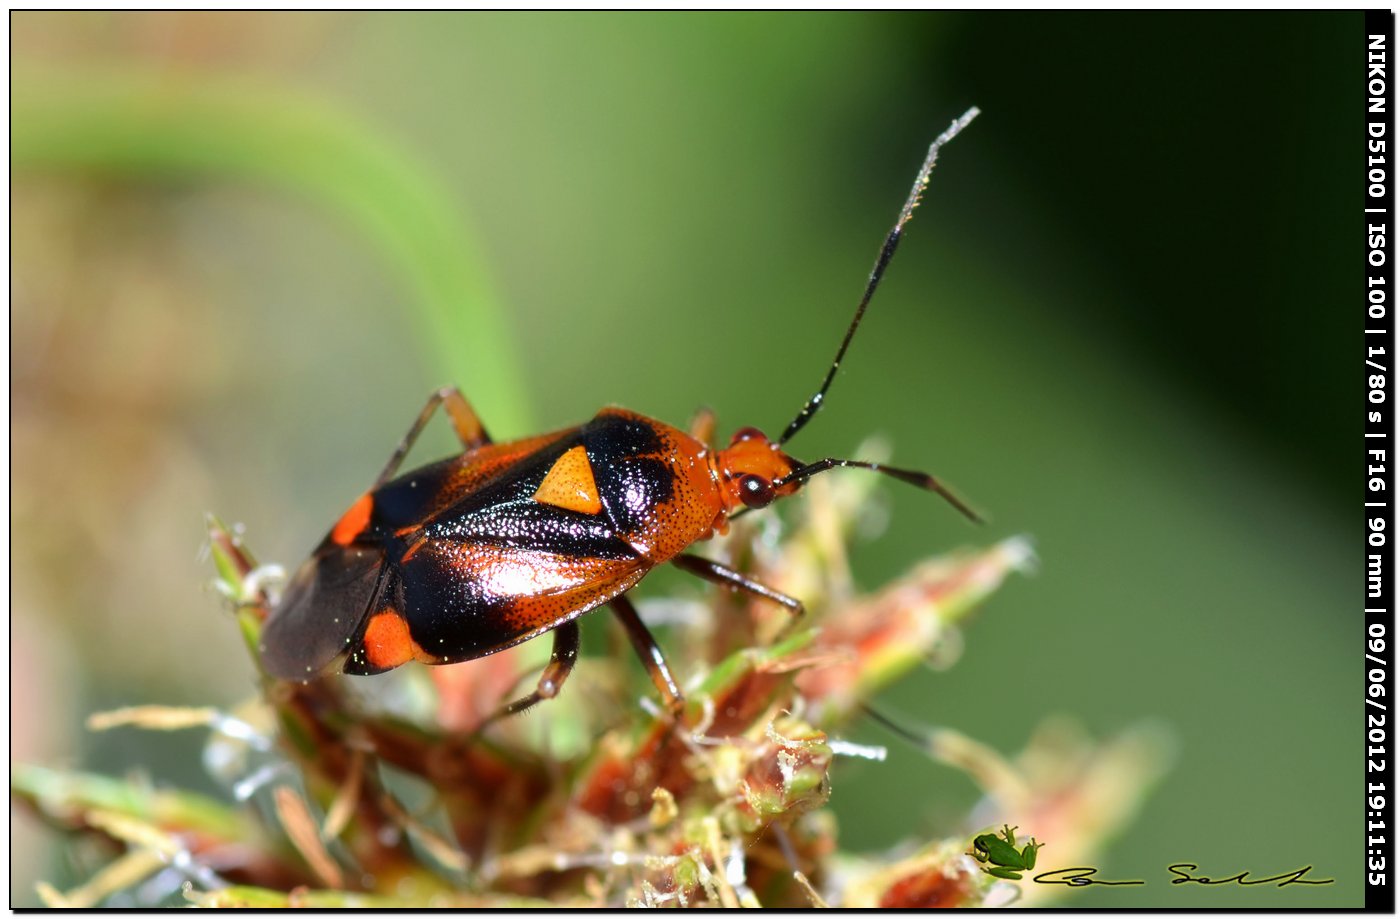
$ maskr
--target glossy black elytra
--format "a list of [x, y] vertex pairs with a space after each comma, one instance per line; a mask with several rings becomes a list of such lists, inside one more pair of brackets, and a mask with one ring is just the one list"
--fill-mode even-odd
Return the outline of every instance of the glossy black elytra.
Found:
[[[682, 706], [682, 696], [657, 645], [625, 595], [655, 566], [667, 561], [713, 582], [777, 602], [801, 616], [802, 604], [720, 564], [685, 552], [691, 544], [726, 530], [729, 516], [793, 494], [813, 475], [842, 465], [875, 470], [939, 494], [972, 520], [977, 516], [930, 474], [832, 457], [804, 465], [781, 449], [818, 411], [874, 293], [927, 184], [939, 150], [979, 113], [971, 108], [933, 142], [897, 221], [880, 250], [856, 311], [822, 384], [775, 442], [754, 428], [741, 428], [724, 449], [712, 449], [713, 417], [703, 413], [688, 432], [620, 408], [608, 408], [580, 426], [506, 443], [494, 443], [468, 402], [455, 387], [434, 392], [370, 489], [355, 501], [293, 577], [265, 625], [261, 643], [262, 665], [274, 678], [311, 679], [339, 660], [345, 673], [372, 675], [414, 660], [433, 665], [480, 658], [553, 630], [553, 654], [533, 692], [501, 709], [499, 715], [517, 712], [558, 693], [579, 654], [578, 617], [603, 604], [611, 605], [672, 712]], [[460, 454], [395, 477], [408, 451], [439, 406], [445, 411], [463, 448]]]

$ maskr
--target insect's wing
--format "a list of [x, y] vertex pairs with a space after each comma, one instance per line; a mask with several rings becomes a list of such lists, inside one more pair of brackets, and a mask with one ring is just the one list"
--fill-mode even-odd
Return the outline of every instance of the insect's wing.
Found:
[[315, 676], [350, 644], [367, 611], [375, 605], [376, 595], [382, 591], [383, 552], [376, 548], [346, 548], [324, 547], [296, 571], [264, 627], [259, 648], [264, 668], [273, 677], [305, 680]]
[[477, 658], [531, 639], [610, 600], [636, 584], [651, 566], [640, 559], [598, 558], [501, 545], [473, 540], [430, 539], [390, 570], [377, 609], [351, 643], [343, 671], [353, 674], [376, 674], [412, 659], [433, 663], [447, 663]]
[[557, 456], [558, 450], [550, 448], [574, 432], [570, 429], [512, 442], [493, 444], [408, 471], [373, 493], [373, 527], [365, 535], [384, 537], [412, 528], [429, 528], [439, 516], [474, 512], [500, 498], [483, 498], [482, 491], [500, 492], [490, 483], [519, 481], [521, 467], [529, 468], [541, 456]]
[[260, 649], [265, 669], [273, 676], [285, 679], [309, 679], [358, 642], [371, 615], [386, 605], [386, 596], [398, 588], [395, 566], [387, 561], [386, 540], [403, 527], [423, 524], [492, 478], [560, 435], [556, 433], [507, 444], [491, 445], [415, 469], [359, 500], [297, 571], [264, 627]]
[[413, 660], [439, 664], [474, 659], [528, 640], [609, 601], [636, 584], [653, 565], [635, 546], [641, 525], [622, 511], [648, 515], [659, 503], [643, 485], [671, 484], [668, 471], [640, 467], [638, 433], [652, 436], [644, 423], [606, 417], [600, 422], [518, 442], [491, 445], [403, 474], [357, 502], [297, 576], [266, 627], [265, 657], [270, 674], [304, 679], [343, 654], [346, 674], [376, 674]]

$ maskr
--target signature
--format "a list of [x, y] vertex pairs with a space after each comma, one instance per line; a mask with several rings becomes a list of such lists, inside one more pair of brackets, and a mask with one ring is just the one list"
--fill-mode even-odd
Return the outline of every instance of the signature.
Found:
[[[1267, 877], [1253, 878], [1248, 870], [1226, 877], [1215, 878], [1192, 873], [1199, 870], [1199, 864], [1182, 862], [1167, 866], [1167, 871], [1174, 875], [1170, 883], [1176, 885], [1191, 883], [1206, 886], [1233, 884], [1239, 886], [1273, 885], [1281, 888], [1293, 884], [1322, 885], [1334, 883], [1334, 879], [1311, 879], [1304, 876], [1313, 869], [1311, 865]], [[1092, 867], [1072, 867], [1043, 872], [1031, 879], [1036, 883], [1074, 887], [1145, 885], [1145, 880], [1106, 880], [1095, 877], [1099, 869]]]
[[1099, 869], [1091, 867], [1071, 867], [1044, 872], [1035, 876], [1032, 880], [1036, 883], [1045, 884], [1058, 884], [1075, 887], [1085, 887], [1093, 885], [1104, 886], [1142, 885], [1147, 882], [1140, 880], [1103, 880], [1092, 877]]

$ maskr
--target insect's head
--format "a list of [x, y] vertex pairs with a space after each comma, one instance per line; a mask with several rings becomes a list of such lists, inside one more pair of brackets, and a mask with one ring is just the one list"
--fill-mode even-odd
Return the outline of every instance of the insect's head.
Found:
[[834, 468], [847, 467], [861, 468], [879, 472], [936, 493], [974, 522], [981, 522], [979, 515], [938, 480], [929, 474], [864, 461], [830, 458], [804, 464], [784, 452], [779, 443], [770, 439], [756, 428], [746, 427], [736, 431], [728, 447], [717, 451], [714, 461], [727, 513], [765, 507], [778, 498], [793, 495], [809, 477]]
[[787, 454], [757, 428], [745, 427], [735, 433], [728, 447], [717, 451], [715, 463], [726, 511], [730, 513], [746, 508], [753, 509], [765, 507], [778, 498], [794, 494], [802, 482], [791, 478], [792, 473], [802, 465]]

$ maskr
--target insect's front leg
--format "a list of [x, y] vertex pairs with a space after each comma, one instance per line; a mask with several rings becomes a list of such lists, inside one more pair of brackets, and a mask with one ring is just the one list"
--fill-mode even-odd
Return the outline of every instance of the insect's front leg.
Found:
[[688, 427], [689, 435], [706, 446], [712, 446], [717, 420], [715, 412], [708, 407], [700, 407], [692, 418]]
[[805, 616], [805, 608], [799, 600], [768, 587], [760, 582], [749, 578], [741, 573], [718, 562], [698, 556], [681, 554], [674, 557], [671, 561], [684, 570], [717, 584], [775, 602], [787, 608], [795, 622]]
[[394, 476], [408, 453], [439, 406], [445, 411], [464, 450], [469, 451], [491, 443], [491, 439], [475, 411], [456, 386], [442, 387], [433, 393], [395, 450], [373, 487], [378, 488]]

